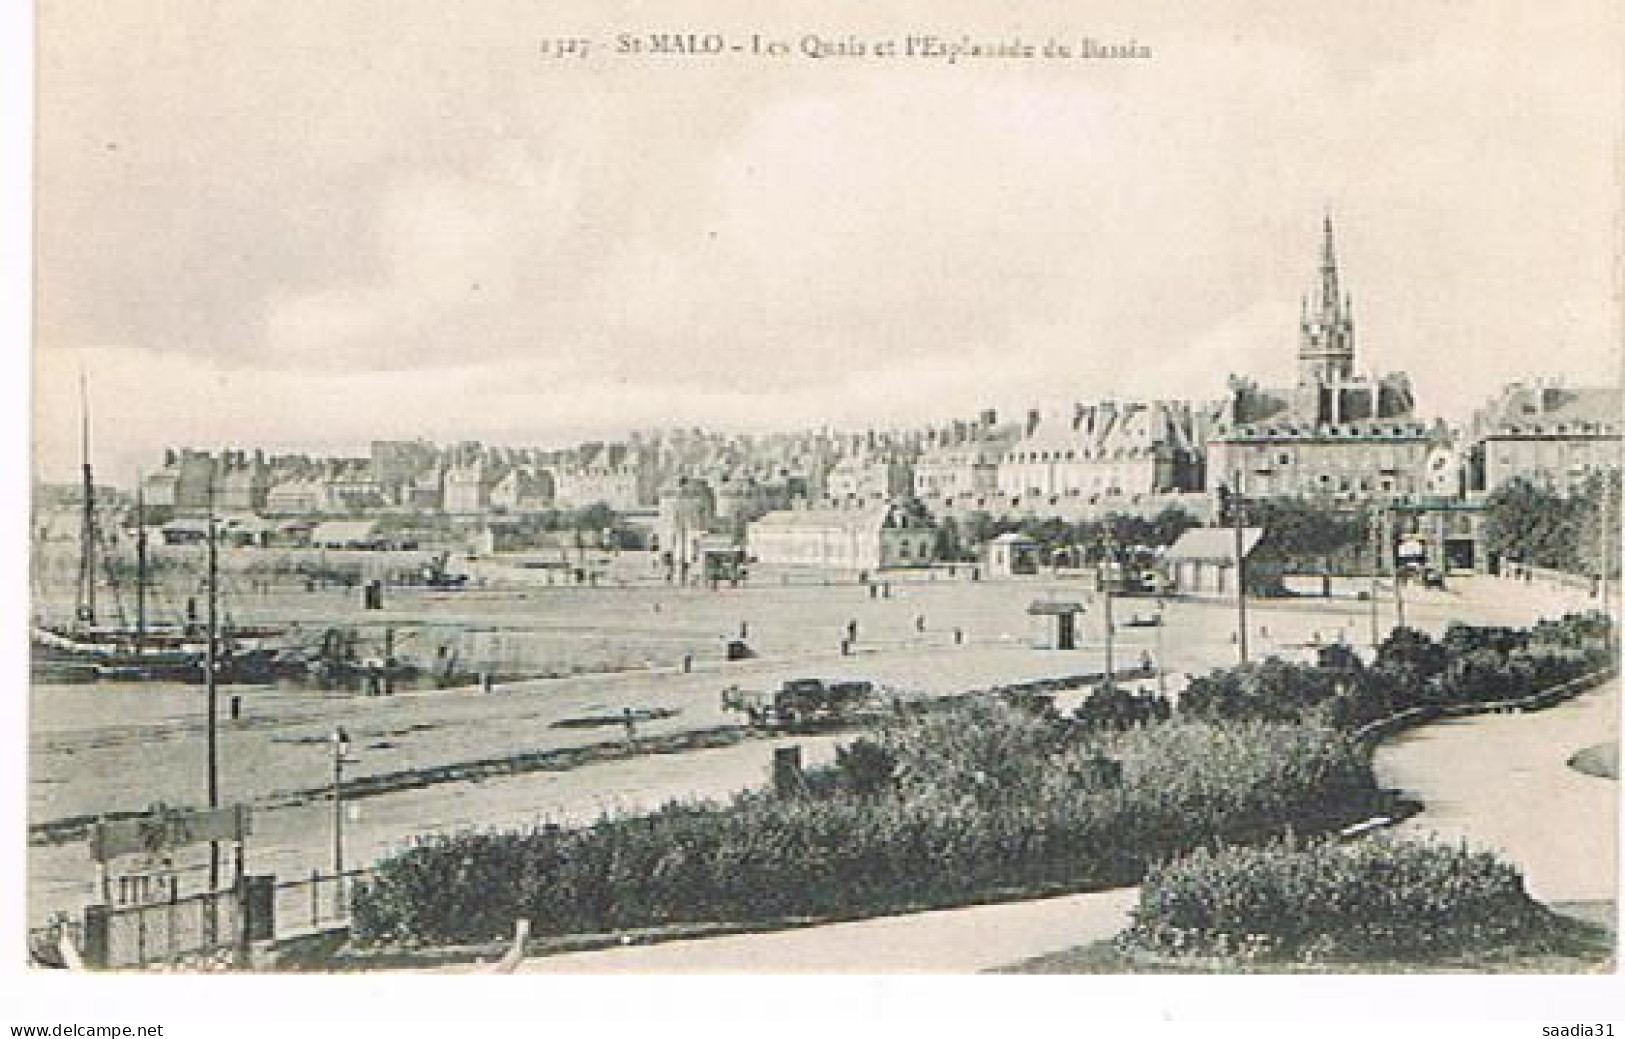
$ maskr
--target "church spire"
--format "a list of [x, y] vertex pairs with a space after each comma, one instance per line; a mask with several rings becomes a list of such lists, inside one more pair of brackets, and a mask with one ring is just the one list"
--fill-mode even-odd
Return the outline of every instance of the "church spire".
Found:
[[1353, 376], [1354, 334], [1352, 316], [1352, 298], [1341, 291], [1332, 220], [1328, 212], [1324, 217], [1318, 276], [1304, 312], [1300, 317], [1299, 386], [1328, 386]]
[[1333, 225], [1329, 213], [1324, 216], [1323, 227], [1323, 240], [1320, 265], [1320, 284], [1319, 303], [1322, 317], [1329, 323], [1338, 316], [1340, 299]]

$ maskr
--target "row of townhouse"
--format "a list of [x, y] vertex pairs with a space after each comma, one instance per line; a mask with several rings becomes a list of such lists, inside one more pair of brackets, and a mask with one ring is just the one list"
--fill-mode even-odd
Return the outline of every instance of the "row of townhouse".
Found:
[[1144, 510], [1225, 488], [1253, 497], [1304, 497], [1345, 502], [1468, 499], [1520, 478], [1568, 489], [1597, 469], [1619, 467], [1622, 425], [1620, 389], [1512, 385], [1462, 430], [1420, 418], [1408, 376], [1359, 372], [1353, 299], [1343, 288], [1330, 218], [1326, 220], [1311, 289], [1303, 298], [1297, 330], [1296, 379], [1286, 386], [1234, 378], [1213, 402], [1109, 398], [1001, 423], [996, 412], [929, 428], [851, 433], [820, 430], [753, 435], [682, 429], [634, 433], [619, 443], [593, 442], [562, 450], [489, 447], [472, 441], [443, 447], [424, 441], [376, 441], [367, 458], [327, 459], [242, 453], [172, 452], [143, 485], [148, 506], [187, 515], [214, 509], [271, 515], [330, 515], [396, 509], [475, 517], [604, 504], [622, 513], [690, 510], [695, 486], [705, 486], [706, 516], [683, 527], [734, 532], [767, 514], [812, 505], [852, 509], [913, 498], [940, 515], [972, 511], [1075, 516], [1114, 510]]

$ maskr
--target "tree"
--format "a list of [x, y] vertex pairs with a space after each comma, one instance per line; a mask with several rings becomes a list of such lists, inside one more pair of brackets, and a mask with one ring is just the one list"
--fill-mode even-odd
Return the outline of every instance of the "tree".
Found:
[[1513, 479], [1486, 497], [1484, 539], [1489, 554], [1542, 567], [1574, 573], [1605, 574], [1611, 578], [1619, 574], [1620, 475], [1617, 469], [1591, 474], [1576, 490], [1566, 495], [1523, 478]]
[[1425, 633], [1408, 627], [1394, 628], [1378, 648], [1375, 664], [1377, 668], [1392, 672], [1417, 685], [1428, 683], [1443, 673], [1449, 665], [1450, 653], [1445, 646], [1436, 642]]
[[957, 521], [951, 516], [945, 516], [937, 526], [935, 549], [936, 558], [941, 561], [956, 562], [963, 558], [964, 548]]

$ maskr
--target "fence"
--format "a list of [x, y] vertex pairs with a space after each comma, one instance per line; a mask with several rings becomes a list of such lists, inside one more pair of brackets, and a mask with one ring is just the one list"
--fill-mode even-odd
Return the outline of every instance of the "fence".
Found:
[[348, 925], [350, 918], [350, 895], [357, 881], [371, 876], [371, 869], [359, 869], [336, 875], [312, 871], [309, 877], [277, 883], [274, 890], [275, 935], [278, 939], [331, 930]]
[[236, 948], [240, 942], [242, 922], [240, 894], [232, 889], [198, 894], [156, 903], [115, 907], [92, 907], [105, 914], [104, 929], [87, 925], [87, 933], [102, 931], [101, 948], [88, 950], [90, 960], [112, 969], [139, 967], [156, 963], [173, 963]]
[[1383, 740], [1403, 730], [1446, 717], [1464, 717], [1483, 714], [1545, 709], [1573, 698], [1615, 676], [1617, 670], [1611, 666], [1520, 698], [1488, 702], [1422, 706], [1407, 709], [1369, 723], [1354, 731], [1351, 739], [1370, 750]]

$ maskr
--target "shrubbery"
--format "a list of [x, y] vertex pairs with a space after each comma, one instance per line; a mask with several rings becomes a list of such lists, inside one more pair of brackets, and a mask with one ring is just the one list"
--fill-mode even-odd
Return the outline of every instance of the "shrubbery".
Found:
[[433, 837], [382, 862], [354, 898], [354, 933], [360, 939], [453, 942], [488, 939], [510, 932], [515, 917], [528, 917], [538, 935], [619, 930], [680, 922], [765, 923], [789, 917], [860, 915], [969, 901], [1009, 889], [1075, 888], [1134, 880], [1149, 862], [1214, 839], [1252, 840], [1295, 823], [1364, 810], [1375, 790], [1364, 758], [1342, 735], [1317, 727], [1251, 722], [1223, 725], [1176, 721], [1101, 736], [996, 703], [972, 703], [951, 710], [902, 719], [876, 732], [869, 749], [851, 752], [834, 770], [845, 775], [808, 784], [821, 795], [798, 800], [743, 793], [726, 805], [673, 803], [649, 815], [608, 817], [589, 827]]
[[1303, 841], [1287, 838], [1262, 846], [1203, 849], [1148, 871], [1130, 927], [1117, 940], [1126, 949], [1160, 954], [1301, 960], [1432, 956], [1487, 951], [1544, 935], [1554, 926], [1551, 914], [1527, 896], [1518, 870], [1490, 854], [1457, 846], [1376, 836], [1348, 844], [1330, 838]]
[[[445, 943], [489, 939], [509, 932], [516, 917], [528, 917], [538, 935], [610, 931], [675, 923], [768, 923], [790, 917], [855, 916], [974, 901], [1002, 891], [1084, 887], [1135, 880], [1150, 864], [1216, 841], [1257, 841], [1290, 827], [1322, 829], [1374, 807], [1377, 796], [1368, 761], [1345, 732], [1408, 707], [1493, 701], [1552, 687], [1609, 662], [1607, 617], [1573, 616], [1526, 631], [1454, 627], [1438, 643], [1418, 631], [1395, 631], [1367, 667], [1353, 653], [1330, 654], [1314, 667], [1269, 660], [1191, 680], [1172, 719], [1161, 699], [1098, 689], [1070, 719], [1038, 700], [1020, 706], [984, 698], [897, 717], [842, 749], [834, 765], [809, 772], [803, 799], [744, 792], [726, 803], [672, 803], [651, 814], [606, 817], [591, 826], [435, 836], [381, 862], [354, 896], [354, 934], [361, 940]], [[1459, 918], [1475, 928], [1481, 908], [1518, 909], [1516, 876], [1491, 860], [1462, 852], [1398, 850], [1388, 866], [1379, 851], [1285, 844], [1258, 851], [1202, 852], [1158, 871], [1137, 941], [1152, 948], [1270, 933], [1269, 950], [1306, 948], [1333, 930], [1374, 948], [1411, 940], [1400, 925]], [[1378, 913], [1353, 931], [1339, 921], [1370, 906]], [[1270, 915], [1303, 921], [1256, 929]]]
[[1611, 622], [1605, 613], [1587, 613], [1544, 621], [1531, 629], [1453, 625], [1437, 641], [1421, 631], [1397, 627], [1381, 645], [1369, 667], [1344, 646], [1325, 647], [1317, 665], [1300, 665], [1274, 658], [1192, 678], [1178, 703], [1181, 715], [1212, 720], [1253, 718], [1283, 721], [1315, 721], [1347, 730], [1413, 707], [1481, 704], [1526, 697], [1610, 665]]

